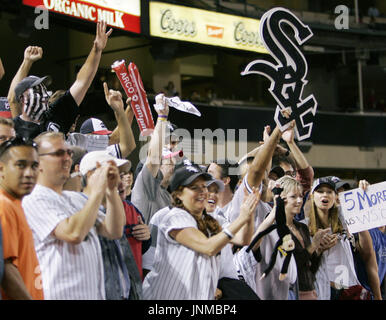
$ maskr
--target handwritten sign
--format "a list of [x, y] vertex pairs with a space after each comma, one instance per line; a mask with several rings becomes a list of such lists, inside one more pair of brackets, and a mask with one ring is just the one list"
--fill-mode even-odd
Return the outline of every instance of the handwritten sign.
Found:
[[[308, 70], [307, 62], [299, 47], [313, 36], [311, 29], [300, 21], [296, 15], [284, 8], [272, 8], [264, 14], [260, 23], [260, 34], [264, 45], [274, 59], [276, 64], [264, 59], [255, 60], [249, 63], [240, 75], [258, 74], [263, 75], [271, 81], [269, 91], [278, 104], [276, 110], [274, 118], [276, 123], [282, 131], [287, 129], [293, 119], [296, 121], [295, 133], [298, 141], [310, 138], [313, 125], [313, 119], [316, 113], [317, 106], [317, 102], [312, 94], [303, 99], [303, 90], [307, 82], [306, 78]], [[282, 116], [280, 111], [289, 107], [291, 108], [292, 114], [288, 119]], [[290, 27], [291, 32], [287, 31], [284, 26]]]
[[371, 185], [367, 188], [366, 192], [359, 188], [339, 193], [339, 197], [343, 215], [348, 227], [350, 233], [354, 233], [386, 225], [386, 181]]

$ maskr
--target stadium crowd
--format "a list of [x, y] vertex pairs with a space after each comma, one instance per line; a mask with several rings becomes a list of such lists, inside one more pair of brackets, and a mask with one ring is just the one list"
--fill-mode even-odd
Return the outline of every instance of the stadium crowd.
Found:
[[[63, 300], [142, 300], [215, 300], [381, 300], [385, 298], [386, 248], [385, 226], [351, 234], [342, 213], [338, 193], [358, 187], [365, 190], [370, 186], [366, 180], [359, 180], [355, 186], [335, 176], [314, 177], [314, 171], [295, 141], [295, 122], [282, 132], [278, 126], [261, 128], [264, 143], [235, 162], [225, 159], [216, 159], [207, 164], [197, 164], [179, 153], [180, 138], [176, 131], [177, 126], [167, 121], [170, 111], [163, 92], [156, 96], [155, 110], [158, 116], [149, 144], [146, 158], [134, 169], [127, 158], [137, 146], [132, 130], [133, 114], [129, 99], [124, 102], [121, 93], [104, 85], [105, 98], [115, 115], [117, 126], [113, 131], [108, 130], [101, 120], [91, 117], [82, 123], [79, 132], [74, 131], [81, 104], [97, 72], [101, 57], [111, 32], [103, 21], [97, 24], [96, 35], [89, 54], [69, 89], [48, 93], [52, 77], [29, 75], [31, 65], [44, 57], [42, 47], [30, 46], [25, 49], [23, 62], [11, 82], [7, 98], [11, 113], [0, 118], [0, 281], [2, 299]], [[0, 60], [0, 79], [6, 71], [6, 62]], [[290, 110], [284, 110], [283, 116], [288, 117]]]

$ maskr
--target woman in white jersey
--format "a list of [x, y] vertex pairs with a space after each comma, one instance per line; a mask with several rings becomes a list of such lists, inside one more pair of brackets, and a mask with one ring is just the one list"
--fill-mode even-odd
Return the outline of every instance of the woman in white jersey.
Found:
[[246, 198], [241, 208], [239, 217], [226, 228], [222, 229], [218, 222], [204, 211], [208, 194], [206, 182], [212, 179], [211, 175], [201, 171], [197, 165], [182, 166], [175, 171], [170, 184], [173, 200], [173, 208], [163, 216], [158, 227], [157, 245], [152, 271], [145, 277], [143, 285], [143, 299], [158, 300], [214, 300], [219, 277], [220, 259], [218, 254], [225, 245], [229, 243], [236, 233], [245, 225], [252, 220], [252, 216], [259, 199], [253, 194]]
[[[259, 300], [259, 298], [253, 290], [248, 285], [244, 280], [240, 280], [237, 270], [237, 268], [233, 260], [234, 257], [232, 249], [232, 244], [243, 245], [250, 239], [254, 229], [254, 219], [248, 225], [248, 223], [236, 234], [234, 239], [221, 250], [221, 257], [219, 279], [218, 284], [218, 288], [216, 292], [217, 299], [222, 300]], [[216, 219], [223, 228], [228, 226], [229, 222], [225, 216], [224, 211], [217, 205], [219, 200], [219, 192], [224, 191], [224, 184], [221, 180], [213, 179], [206, 182], [208, 190], [208, 198], [206, 206], [206, 212], [211, 216]]]
[[331, 233], [324, 236], [324, 248], [321, 264], [316, 275], [316, 289], [319, 300], [332, 300], [339, 299], [339, 297], [345, 289], [350, 289], [343, 294], [345, 295], [350, 294], [354, 300], [354, 295], [360, 296], [363, 289], [359, 282], [355, 271], [353, 257], [350, 245], [350, 241], [352, 237], [348, 232], [344, 219], [340, 216], [338, 208], [336, 204], [336, 188], [335, 183], [331, 177], [322, 177], [314, 181], [311, 193], [311, 206], [308, 224], [311, 236], [314, 237], [318, 229], [331, 228]]

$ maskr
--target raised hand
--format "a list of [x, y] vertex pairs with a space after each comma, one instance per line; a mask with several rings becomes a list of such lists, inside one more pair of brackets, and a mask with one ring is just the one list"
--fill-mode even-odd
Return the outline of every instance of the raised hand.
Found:
[[94, 42], [95, 49], [98, 51], [102, 51], [106, 46], [108, 38], [112, 32], [113, 31], [112, 27], [108, 32], [106, 32], [107, 24], [106, 22], [102, 20], [103, 21], [98, 21], [96, 31], [96, 36]]
[[264, 127], [263, 135], [263, 139], [264, 143], [268, 141], [271, 131], [271, 129], [269, 125], [268, 125]]
[[101, 195], [105, 195], [107, 185], [106, 172], [107, 172], [106, 167], [102, 167], [98, 161], [96, 164], [96, 168], [92, 175], [88, 178], [88, 180], [87, 184], [91, 186], [96, 186], [91, 189], [96, 194]]
[[158, 115], [162, 115], [167, 116], [169, 112], [169, 107], [166, 101], [165, 96], [162, 92], [155, 97], [155, 102], [156, 102], [154, 106], [156, 111]]
[[114, 161], [108, 161], [107, 165], [106, 163], [107, 169], [106, 168], [107, 180], [107, 188], [109, 191], [113, 191], [117, 188], [120, 181], [120, 177], [119, 170]]
[[5, 72], [1, 59], [0, 57], [0, 81], [3, 76], [4, 76]]
[[293, 124], [294, 125], [290, 125], [290, 127], [282, 133], [282, 139], [288, 144], [294, 142], [294, 135], [295, 137], [294, 128], [296, 123], [294, 119], [293, 122], [292, 120]]
[[120, 111], [124, 111], [124, 106], [122, 98], [122, 94], [118, 91], [113, 90], [111, 89], [109, 90], [106, 82], [103, 83], [105, 97], [107, 102], [113, 110], [114, 112], [119, 113]]
[[43, 54], [43, 50], [41, 47], [35, 46], [29, 46], [25, 49], [24, 54], [24, 60], [32, 62], [34, 62], [42, 58]]
[[370, 185], [368, 181], [364, 180], [360, 180], [358, 186], [360, 188], [365, 191], [367, 190], [367, 189]]

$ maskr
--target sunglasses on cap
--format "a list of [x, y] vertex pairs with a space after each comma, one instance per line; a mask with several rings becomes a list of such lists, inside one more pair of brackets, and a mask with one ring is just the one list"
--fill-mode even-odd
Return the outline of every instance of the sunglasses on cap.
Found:
[[0, 156], [2, 156], [9, 148], [19, 146], [28, 146], [32, 147], [37, 150], [38, 150], [38, 145], [32, 140], [21, 136], [17, 136], [3, 142], [0, 146]]

